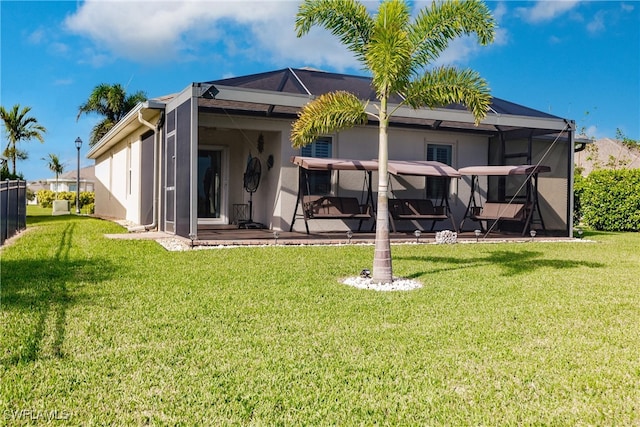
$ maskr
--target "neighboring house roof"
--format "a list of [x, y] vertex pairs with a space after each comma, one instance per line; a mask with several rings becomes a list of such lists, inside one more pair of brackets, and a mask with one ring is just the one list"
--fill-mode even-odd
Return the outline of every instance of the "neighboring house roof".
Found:
[[[91, 165], [80, 169], [80, 179], [87, 181], [95, 181], [95, 166]], [[68, 171], [64, 173], [59, 176], [59, 180], [63, 180], [67, 181], [70, 180], [75, 181], [77, 178], [77, 171], [75, 168], [74, 170]], [[52, 179], [55, 180], [55, 177]]]
[[585, 176], [595, 169], [636, 169], [640, 168], [640, 147], [637, 149], [632, 149], [624, 144], [620, 141], [610, 138], [601, 138], [592, 143], [584, 150], [575, 154], [575, 162], [577, 166], [583, 168], [582, 174]]
[[49, 187], [46, 182], [40, 181], [34, 181], [27, 183], [27, 187], [36, 193], [41, 190], [45, 190], [49, 189]]

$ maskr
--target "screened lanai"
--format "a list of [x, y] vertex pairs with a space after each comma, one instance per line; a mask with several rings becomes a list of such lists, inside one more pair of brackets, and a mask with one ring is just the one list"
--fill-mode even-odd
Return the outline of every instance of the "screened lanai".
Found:
[[[373, 159], [377, 157], [378, 124], [374, 117], [377, 104], [370, 77], [330, 73], [317, 70], [285, 68], [246, 76], [192, 83], [175, 94], [150, 100], [137, 106], [91, 149], [89, 156], [96, 161], [96, 215], [122, 220], [197, 240], [204, 229], [233, 229], [236, 207], [248, 204], [249, 196], [242, 184], [248, 156], [259, 157], [263, 166], [260, 186], [253, 195], [254, 219], [270, 230], [291, 230], [298, 196], [298, 167], [290, 162], [291, 156], [302, 156], [302, 151], [291, 146], [291, 125], [304, 105], [322, 94], [338, 90], [350, 91], [364, 101], [372, 115], [369, 123], [321, 137], [331, 140], [330, 158]], [[536, 164], [543, 157], [552, 170], [539, 181], [540, 205], [547, 229], [551, 228], [566, 236], [571, 234], [572, 175], [575, 125], [572, 121], [494, 97], [484, 120], [476, 127], [473, 115], [458, 105], [416, 110], [402, 104], [401, 96], [390, 100], [389, 158], [412, 162], [435, 160], [428, 155], [430, 145], [446, 146], [450, 153], [449, 166], [455, 169], [476, 165]], [[204, 159], [214, 159], [219, 178], [218, 202], [209, 210], [202, 209], [201, 184]], [[462, 218], [470, 188], [466, 180], [453, 180], [452, 190], [448, 193], [451, 211], [456, 218]], [[325, 195], [367, 194], [342, 176], [327, 188]], [[391, 175], [406, 181], [406, 193], [396, 197], [419, 199], [423, 195], [409, 192], [420, 179], [404, 175]], [[305, 231], [298, 221], [294, 231]], [[354, 181], [364, 182], [351, 170]], [[482, 191], [491, 192], [486, 186]]]

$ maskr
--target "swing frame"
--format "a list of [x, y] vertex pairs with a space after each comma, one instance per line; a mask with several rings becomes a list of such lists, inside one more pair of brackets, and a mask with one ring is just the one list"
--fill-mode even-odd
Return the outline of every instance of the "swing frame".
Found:
[[[538, 174], [552, 171], [550, 167], [542, 165], [506, 165], [504, 166], [473, 166], [461, 168], [459, 172], [463, 175], [471, 176], [471, 184], [470, 197], [462, 220], [459, 229], [463, 232], [465, 220], [470, 219], [478, 222], [483, 233], [488, 234], [502, 221], [517, 221], [523, 223], [522, 237], [529, 231], [534, 219], [534, 214], [537, 214], [542, 230], [546, 232], [546, 230], [539, 203], [538, 180]], [[476, 201], [476, 193], [481, 201], [479, 186], [479, 176], [496, 176], [500, 177], [517, 176], [526, 176], [523, 183], [509, 200], [501, 202], [495, 202], [485, 201], [484, 205]], [[525, 186], [525, 193], [524, 202], [513, 202]], [[492, 226], [488, 224], [493, 220]], [[484, 227], [483, 222], [488, 226]]]
[[[292, 156], [290, 161], [298, 166], [298, 189], [294, 211], [289, 231], [292, 231], [298, 214], [298, 207], [301, 205], [305, 224], [306, 234], [310, 233], [308, 222], [313, 219], [359, 220], [357, 231], [360, 231], [365, 220], [374, 219], [371, 230], [375, 228], [375, 207], [373, 202], [372, 183], [372, 171], [377, 170], [379, 165], [375, 161]], [[355, 197], [344, 197], [328, 195], [316, 196], [310, 194], [308, 171], [334, 171], [346, 170], [351, 171], [363, 170], [365, 174], [363, 192], [366, 186], [366, 199], [363, 204]]]

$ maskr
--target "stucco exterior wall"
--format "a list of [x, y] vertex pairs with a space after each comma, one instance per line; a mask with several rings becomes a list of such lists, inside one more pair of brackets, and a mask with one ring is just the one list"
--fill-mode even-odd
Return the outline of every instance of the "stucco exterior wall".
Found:
[[149, 130], [141, 126], [120, 141], [110, 149], [95, 159], [96, 191], [95, 214], [102, 217], [124, 220], [137, 224], [141, 224], [140, 211], [140, 198], [141, 178], [140, 174], [141, 154], [141, 135]]

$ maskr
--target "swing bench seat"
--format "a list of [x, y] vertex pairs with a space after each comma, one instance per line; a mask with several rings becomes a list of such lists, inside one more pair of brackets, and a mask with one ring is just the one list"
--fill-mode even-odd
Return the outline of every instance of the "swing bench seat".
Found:
[[392, 228], [395, 233], [396, 231], [395, 220], [429, 220], [433, 221], [431, 229], [432, 231], [436, 221], [447, 220], [451, 219], [446, 212], [445, 206], [439, 206], [435, 207], [431, 201], [427, 199], [390, 199], [388, 202]]
[[352, 197], [322, 196], [314, 200], [304, 203], [304, 208], [305, 214], [308, 219], [354, 219], [365, 220], [373, 217], [370, 205], [361, 205], [356, 197]]
[[481, 207], [471, 207], [469, 218], [478, 221], [495, 220], [522, 221], [526, 220], [525, 209], [525, 204], [519, 203], [503, 203], [487, 202]]

